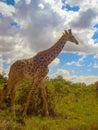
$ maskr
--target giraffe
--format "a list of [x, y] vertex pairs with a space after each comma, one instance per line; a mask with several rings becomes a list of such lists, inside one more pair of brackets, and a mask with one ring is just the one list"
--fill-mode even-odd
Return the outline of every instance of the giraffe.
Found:
[[95, 84], [96, 90], [98, 90], [98, 81], [96, 81]]
[[25, 102], [24, 107], [23, 116], [26, 116], [30, 102], [32, 96], [34, 95], [35, 91], [41, 83], [41, 91], [43, 99], [44, 107], [44, 109], [45, 115], [49, 115], [47, 102], [46, 99], [47, 97], [44, 86], [44, 80], [47, 75], [49, 71], [48, 66], [59, 54], [62, 50], [67, 41], [73, 42], [74, 43], [78, 45], [79, 43], [73, 35], [71, 29], [67, 30], [65, 30], [59, 40], [53, 45], [49, 48], [43, 51], [41, 51], [38, 53], [33, 57], [26, 59], [18, 60], [14, 63], [12, 65], [10, 69], [9, 76], [8, 84], [4, 90], [3, 90], [0, 102], [0, 108], [6, 96], [8, 91], [11, 90], [11, 109], [13, 114], [15, 115], [15, 94], [18, 86], [21, 81], [25, 78], [32, 80], [33, 80], [33, 83], [26, 100], [26, 104]]

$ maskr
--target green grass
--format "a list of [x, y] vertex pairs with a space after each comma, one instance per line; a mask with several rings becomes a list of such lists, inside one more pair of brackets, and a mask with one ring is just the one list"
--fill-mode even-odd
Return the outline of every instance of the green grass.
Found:
[[[73, 84], [66, 82], [61, 79], [54, 80], [50, 81], [47, 83], [47, 87], [49, 91], [49, 98], [48, 100], [50, 101], [51, 105], [55, 112], [55, 116], [47, 117], [42, 116], [41, 113], [38, 113], [35, 117], [33, 113], [25, 118], [22, 118], [20, 114], [19, 116], [19, 112], [17, 117], [13, 117], [10, 111], [10, 109], [9, 107], [5, 107], [4, 110], [0, 110], [0, 130], [98, 130], [98, 91], [96, 90], [94, 85], [86, 86], [85, 85], [81, 87], [80, 84]], [[17, 107], [17, 103], [21, 103], [23, 98], [19, 98], [23, 96], [19, 94], [24, 92], [21, 92], [25, 90], [21, 89], [21, 91], [17, 92], [17, 97], [16, 95], [17, 100], [16, 101], [16, 105]], [[22, 88], [24, 85], [23, 83], [23, 85]], [[1, 93], [1, 88], [0, 91]]]

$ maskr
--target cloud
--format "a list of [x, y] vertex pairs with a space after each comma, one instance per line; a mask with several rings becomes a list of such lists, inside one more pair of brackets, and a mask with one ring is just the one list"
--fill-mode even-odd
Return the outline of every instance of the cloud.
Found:
[[[32, 0], [22, 0], [22, 2], [23, 2], [28, 5], [30, 4]], [[21, 3], [21, 0], [14, 0], [15, 2], [15, 4], [20, 4]]]
[[26, 4], [30, 4], [31, 2], [31, 0], [25, 0]]
[[98, 54], [96, 54], [95, 56], [94, 54], [94, 59], [98, 59]]
[[51, 68], [58, 65], [60, 63], [60, 59], [59, 58], [55, 58], [49, 66]]
[[[65, 4], [68, 4], [72, 6], [79, 6], [81, 11], [82, 10], [85, 11], [83, 10], [88, 10], [88, 8], [90, 8], [96, 10], [97, 8], [97, 6], [96, 6], [98, 3], [98, 1], [96, 0], [94, 2], [90, 0], [80, 1], [82, 0], [74, 0], [76, 1], [71, 0], [67, 0], [66, 2], [65, 0]], [[92, 5], [92, 6], [91, 7], [91, 5]]]
[[[40, 4], [38, 0], [35, 1], [31, 1], [33, 2], [28, 6], [25, 4], [21, 2], [21, 4], [17, 5], [16, 4], [17, 9], [17, 13], [18, 12], [15, 17], [16, 22], [20, 25], [21, 31], [21, 37], [23, 37], [25, 43], [26, 42], [27, 42], [29, 47], [34, 51], [36, 51], [36, 52], [40, 50], [45, 49], [51, 45], [52, 45], [53, 42], [55, 38], [53, 34], [57, 29], [55, 28], [58, 28], [60, 21], [62, 24], [60, 16], [55, 12], [51, 9], [51, 6], [43, 1]], [[44, 8], [42, 10], [42, 6], [43, 4]], [[21, 5], [21, 10], [20, 8]]]
[[39, 4], [38, 5], [39, 8], [44, 9], [44, 5], [41, 3]]
[[0, 2], [0, 12], [3, 16], [8, 17], [9, 15], [9, 17], [13, 16], [13, 15], [16, 11], [14, 7], [10, 5], [5, 4], [7, 3]]
[[78, 62], [73, 61], [65, 63], [70, 66], [73, 65], [78, 66], [76, 67], [83, 66]]
[[73, 82], [74, 83], [83, 83], [83, 82], [87, 84], [87, 85], [95, 83], [98, 79], [98, 76], [92, 76], [94, 75], [90, 76], [70, 76], [69, 80]]
[[70, 75], [70, 73], [66, 70], [62, 69], [58, 69], [54, 74], [50, 75], [49, 76], [53, 78], [54, 78], [60, 75], [63, 77], [69, 77]]
[[95, 62], [93, 66], [93, 68], [98, 68], [98, 64]]
[[[89, 24], [89, 22], [93, 23], [92, 22], [95, 18], [96, 13], [94, 9], [94, 11], [88, 7], [88, 11], [87, 9], [85, 13], [82, 9], [81, 11], [76, 13], [70, 11], [70, 12], [61, 9], [63, 4], [61, 1], [57, 1], [47, 0], [48, 1], [40, 0], [42, 1], [36, 0], [37, 1], [25, 0], [21, 1], [19, 0], [15, 0], [15, 6], [11, 6], [4, 4], [6, 3], [0, 2], [10, 8], [11, 11], [7, 11], [7, 12], [11, 12], [11, 14], [15, 13], [14, 14], [12, 17], [8, 17], [2, 18], [1, 30], [0, 32], [2, 35], [2, 30], [6, 35], [11, 36], [12, 34], [15, 38], [17, 34], [19, 37], [17, 38], [22, 39], [23, 39], [24, 45], [28, 43], [28, 47], [34, 52], [36, 52], [40, 50], [45, 49], [49, 47], [56, 42], [57, 38], [58, 40], [62, 33], [62, 32], [65, 28], [69, 28], [71, 26], [75, 35], [80, 42], [80, 45], [78, 46], [73, 45], [75, 44], [69, 44], [69, 43], [65, 46], [64, 51], [73, 51], [89, 53], [97, 52], [98, 48], [98, 46], [95, 47], [94, 45], [94, 41], [89, 39], [91, 39], [91, 36], [87, 37], [87, 35], [92, 34], [92, 36], [94, 32], [93, 28], [92, 30], [88, 24], [87, 26], [86, 23]], [[10, 23], [12, 22], [15, 21], [20, 27], [21, 28], [17, 28], [9, 27]], [[83, 26], [86, 26], [83, 31], [83, 27], [82, 26], [81, 30], [77, 29], [84, 23], [80, 21], [85, 20], [88, 20]], [[16, 41], [13, 37], [13, 45], [12, 50], [14, 46]], [[79, 4], [79, 7], [84, 6], [78, 3], [80, 3], [81, 2], [76, 2], [75, 4]], [[69, 2], [69, 4], [74, 3], [71, 1], [67, 1]], [[54, 37], [54, 32], [56, 32], [55, 35]], [[87, 19], [87, 15], [89, 18]], [[92, 43], [91, 44], [91, 45], [88, 44]], [[87, 48], [86, 50], [84, 49]]]
[[[90, 54], [93, 53], [97, 56], [98, 52], [98, 43], [94, 44], [94, 39], [92, 39], [92, 37], [96, 30], [94, 26], [98, 21], [97, 0], [93, 2], [85, 0], [85, 2], [80, 0], [76, 1], [68, 0], [64, 3], [66, 4], [66, 2], [70, 5], [75, 6], [73, 5], [77, 5], [81, 8], [78, 12], [63, 10], [62, 9], [63, 2], [56, 0], [55, 1], [51, 0], [15, 0], [15, 5], [13, 6], [5, 4], [7, 3], [0, 2], [0, 15], [0, 27], [0, 54], [2, 55], [4, 62], [8, 64], [9, 65], [13, 62], [18, 59], [23, 58], [34, 56], [34, 54], [41, 50], [47, 49], [48, 48], [52, 45], [61, 37], [63, 30], [70, 28], [72, 28], [73, 34], [78, 40], [80, 44], [77, 46], [74, 44], [69, 42], [68, 41], [63, 50], [66, 51], [72, 52], [76, 52], [80, 53], [81, 52]], [[72, 60], [72, 64], [74, 64], [78, 66], [81, 65], [82, 61], [81, 60], [76, 62]], [[12, 26], [13, 22], [17, 24], [19, 26]], [[58, 64], [60, 62], [54, 61], [54, 65]]]
[[72, 22], [71, 21], [71, 25], [77, 28], [81, 29], [90, 28], [92, 26], [93, 18], [96, 18], [97, 14], [98, 15], [96, 11], [92, 9], [88, 9], [88, 10], [80, 12], [78, 17], [77, 18], [77, 19]]
[[68, 71], [64, 69], [59, 69], [53, 74], [48, 76], [51, 78], [54, 78], [58, 76], [62, 76], [65, 80], [72, 81], [74, 83], [86, 83], [87, 85], [95, 83], [98, 79], [98, 76], [92, 76], [94, 75], [89, 76], [85, 76], [81, 75], [83, 76], [79, 76], [73, 75], [74, 76], [70, 75], [69, 71]]
[[1, 54], [0, 57], [0, 73], [4, 72], [3, 71], [3, 64], [1, 63], [3, 63]]
[[66, 65], [70, 65], [68, 66], [74, 65], [78, 67], [82, 66], [84, 66], [80, 63], [83, 62], [86, 57], [86, 55], [84, 55], [80, 58], [78, 59], [80, 60], [76, 61], [67, 62]]

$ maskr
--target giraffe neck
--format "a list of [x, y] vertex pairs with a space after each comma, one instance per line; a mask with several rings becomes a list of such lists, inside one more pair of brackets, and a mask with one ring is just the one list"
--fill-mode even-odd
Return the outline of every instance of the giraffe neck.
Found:
[[48, 62], [51, 63], [59, 54], [62, 50], [65, 44], [66, 44], [67, 38], [66, 39], [63, 35], [54, 45], [47, 50], [47, 54], [49, 57]]
[[68, 39], [68, 38], [63, 35], [62, 35], [60, 39], [52, 46], [48, 49], [43, 51], [41, 51], [35, 55], [35, 56], [30, 59], [35, 65], [36, 63], [36, 66], [40, 66], [44, 67], [42, 66], [46, 67], [57, 57], [62, 50]]
[[67, 40], [67, 36], [66, 38], [63, 34], [63, 36], [61, 36], [61, 38], [52, 46], [48, 49], [40, 52], [34, 57], [33, 58], [34, 61], [36, 59], [38, 63], [38, 64], [42, 64], [46, 66], [50, 64], [59, 54], [62, 50]]

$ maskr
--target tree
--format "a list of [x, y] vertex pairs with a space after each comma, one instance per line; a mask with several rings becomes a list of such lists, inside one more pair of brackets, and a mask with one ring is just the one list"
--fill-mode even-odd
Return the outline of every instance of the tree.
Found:
[[5, 73], [1, 73], [3, 74], [0, 74], [0, 82], [1, 86], [2, 84], [6, 84], [8, 79], [7, 78], [6, 74]]

